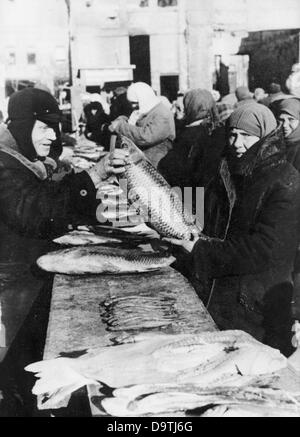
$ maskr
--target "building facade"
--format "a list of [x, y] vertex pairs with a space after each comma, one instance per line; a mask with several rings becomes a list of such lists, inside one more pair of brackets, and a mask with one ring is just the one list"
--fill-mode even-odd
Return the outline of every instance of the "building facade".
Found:
[[[111, 86], [136, 80], [142, 80], [149, 83], [159, 93], [166, 95], [172, 100], [178, 89], [183, 90], [196, 87], [210, 88], [220, 88], [223, 94], [247, 83], [251, 50], [245, 49], [244, 41], [255, 32], [285, 31], [293, 29], [296, 33], [300, 25], [300, 4], [299, 0], [230, 0], [155, 0], [0, 0], [0, 97], [9, 92], [8, 86], [10, 81], [14, 88], [17, 83], [42, 81], [52, 90], [60, 83], [68, 80], [74, 83], [79, 79], [84, 86], [92, 90], [108, 82]], [[294, 47], [295, 57], [299, 59], [299, 46]]]

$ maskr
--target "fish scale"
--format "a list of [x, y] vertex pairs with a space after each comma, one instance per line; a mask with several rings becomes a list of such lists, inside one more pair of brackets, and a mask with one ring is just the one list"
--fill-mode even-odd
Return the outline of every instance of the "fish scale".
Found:
[[128, 149], [130, 156], [128, 165], [126, 165], [124, 175], [128, 183], [129, 200], [136, 205], [136, 200], [141, 210], [146, 212], [150, 222], [151, 227], [155, 229], [161, 236], [188, 240], [192, 240], [195, 236], [200, 234], [201, 230], [195, 225], [195, 221], [191, 214], [185, 209], [180, 198], [171, 188], [165, 179], [160, 174], [147, 160], [144, 155], [135, 145], [132, 141], [122, 135], [121, 140], [121, 147]]

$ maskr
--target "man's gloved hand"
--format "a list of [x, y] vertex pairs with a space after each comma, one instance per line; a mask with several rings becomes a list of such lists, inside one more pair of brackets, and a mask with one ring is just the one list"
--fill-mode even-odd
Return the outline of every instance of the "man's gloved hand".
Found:
[[94, 184], [96, 188], [102, 181], [107, 179], [110, 175], [119, 175], [124, 173], [126, 165], [128, 161], [129, 153], [127, 150], [119, 149], [115, 149], [111, 154], [107, 153], [97, 164], [87, 171]]

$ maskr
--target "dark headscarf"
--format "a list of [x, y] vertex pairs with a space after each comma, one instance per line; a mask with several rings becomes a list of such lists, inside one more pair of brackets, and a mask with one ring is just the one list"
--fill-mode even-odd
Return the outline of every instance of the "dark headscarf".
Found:
[[55, 131], [57, 138], [56, 142], [60, 140], [60, 134], [59, 123], [61, 119], [61, 114], [57, 103], [54, 97], [49, 93], [43, 90], [32, 88], [26, 88], [15, 93], [10, 97], [8, 105], [8, 128], [17, 143], [20, 152], [28, 159], [32, 161], [38, 159], [31, 137], [33, 128], [36, 120], [42, 121]]
[[[282, 114], [287, 114], [291, 116], [300, 121], [300, 100], [296, 98], [286, 98], [288, 99], [283, 99], [272, 103], [270, 108], [274, 113], [277, 119]], [[285, 140], [286, 144], [289, 145], [300, 142], [300, 122], [298, 126]]]
[[261, 138], [248, 150], [247, 150], [241, 158], [237, 158], [234, 149], [227, 145], [226, 152], [230, 170], [234, 174], [244, 175], [250, 172], [255, 167], [263, 152], [262, 147], [264, 145], [265, 137], [272, 135], [277, 126], [276, 120], [270, 109], [260, 103], [251, 102], [251, 103], [242, 105], [233, 112], [227, 121], [227, 130], [234, 128], [241, 129], [249, 134]]
[[215, 100], [210, 92], [204, 89], [194, 89], [186, 93], [183, 100], [185, 113], [185, 121], [187, 125], [199, 120], [207, 119], [213, 124], [217, 124], [219, 121], [218, 113]]
[[249, 134], [262, 138], [270, 133], [275, 129], [277, 125], [276, 120], [273, 114], [270, 109], [263, 105], [253, 102], [248, 103], [241, 106], [232, 113], [229, 118], [227, 124], [228, 128], [235, 128], [243, 130]]

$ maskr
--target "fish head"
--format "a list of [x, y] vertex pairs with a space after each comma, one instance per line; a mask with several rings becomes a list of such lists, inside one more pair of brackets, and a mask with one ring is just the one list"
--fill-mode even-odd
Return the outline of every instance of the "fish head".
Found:
[[129, 159], [130, 163], [136, 164], [140, 162], [141, 161], [148, 161], [144, 153], [128, 138], [124, 136], [121, 136], [121, 139], [120, 148], [128, 150], [129, 154]]

